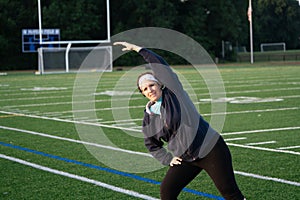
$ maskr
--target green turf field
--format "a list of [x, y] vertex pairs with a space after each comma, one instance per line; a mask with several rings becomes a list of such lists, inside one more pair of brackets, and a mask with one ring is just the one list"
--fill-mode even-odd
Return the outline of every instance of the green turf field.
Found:
[[[146, 99], [137, 92], [134, 84], [121, 82], [116, 89], [116, 83], [125, 75], [127, 71], [116, 71], [109, 73], [103, 73], [99, 79], [99, 73], [71, 74], [62, 74], [36, 75], [32, 73], [10, 73], [0, 76], [0, 193], [0, 199], [159, 199], [159, 184], [168, 168], [160, 168], [152, 172], [151, 163], [144, 163], [143, 169], [148, 169], [148, 172], [135, 173], [135, 168], [140, 168], [140, 160], [150, 159], [144, 146], [140, 126]], [[209, 121], [216, 116], [225, 117], [222, 133], [232, 153], [234, 169], [239, 186], [249, 200], [295, 200], [300, 199], [300, 85], [300, 65], [284, 65], [280, 66], [275, 64], [257, 65], [225, 66], [219, 67], [226, 93], [222, 99], [211, 99], [211, 93], [202, 79], [192, 68], [176, 68], [177, 72], [187, 80], [196, 96], [192, 97], [203, 116]], [[180, 195], [180, 199], [222, 199], [207, 174], [203, 171]], [[212, 105], [226, 105], [226, 112], [211, 112]], [[129, 77], [135, 83], [135, 77]], [[216, 87], [212, 91], [219, 91]]]

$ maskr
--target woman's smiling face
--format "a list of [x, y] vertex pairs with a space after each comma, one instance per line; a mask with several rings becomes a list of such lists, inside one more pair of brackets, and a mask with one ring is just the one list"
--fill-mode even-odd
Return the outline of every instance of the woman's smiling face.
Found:
[[157, 82], [153, 81], [146, 81], [145, 84], [144, 82], [140, 88], [142, 92], [142, 94], [146, 96], [150, 101], [154, 101], [153, 102], [158, 100], [162, 95], [162, 91], [161, 87]]

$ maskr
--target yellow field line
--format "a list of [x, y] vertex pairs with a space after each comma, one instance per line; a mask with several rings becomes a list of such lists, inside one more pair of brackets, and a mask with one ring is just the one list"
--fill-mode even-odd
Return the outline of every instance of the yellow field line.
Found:
[[22, 116], [18, 114], [9, 114], [11, 115], [6, 115], [0, 116], [0, 118], [7, 118], [11, 117]]

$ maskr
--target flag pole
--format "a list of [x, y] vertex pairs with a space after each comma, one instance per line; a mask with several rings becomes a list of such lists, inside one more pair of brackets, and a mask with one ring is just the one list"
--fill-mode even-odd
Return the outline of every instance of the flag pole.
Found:
[[249, 23], [250, 33], [250, 61], [252, 65], [254, 61], [253, 60], [253, 38], [252, 23], [252, 4], [251, 0], [249, 0], [248, 13], [247, 12], [248, 16]]

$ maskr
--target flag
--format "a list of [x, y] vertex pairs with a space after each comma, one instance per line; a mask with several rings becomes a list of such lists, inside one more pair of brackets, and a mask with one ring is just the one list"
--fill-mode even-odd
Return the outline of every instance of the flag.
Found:
[[249, 5], [247, 13], [248, 17], [248, 21], [251, 22], [252, 18], [252, 10], [251, 1], [249, 1]]

